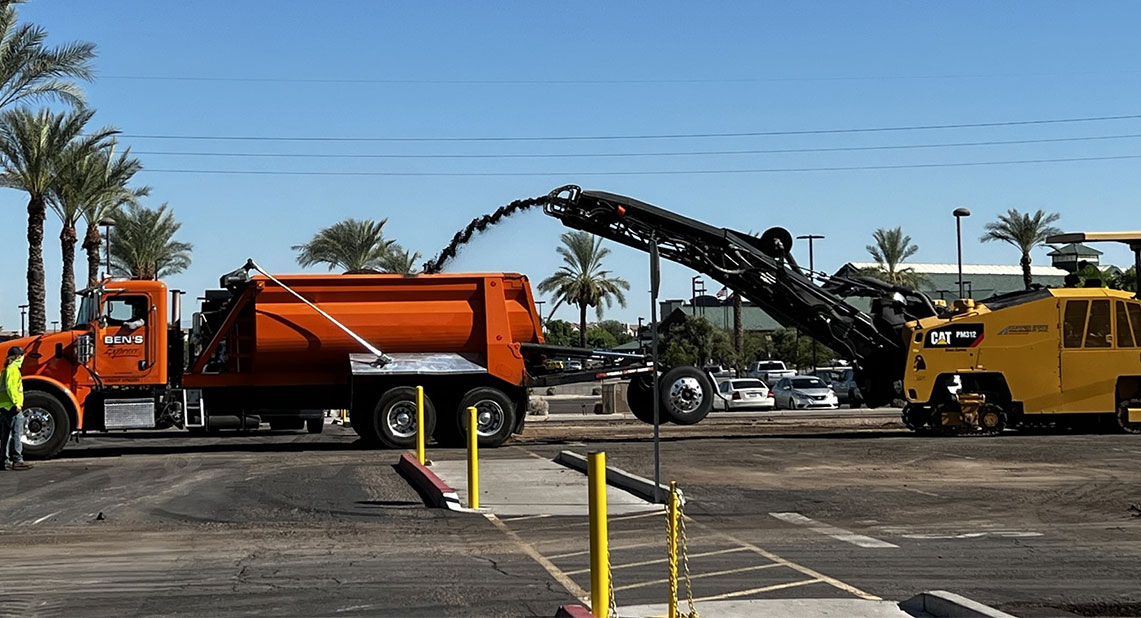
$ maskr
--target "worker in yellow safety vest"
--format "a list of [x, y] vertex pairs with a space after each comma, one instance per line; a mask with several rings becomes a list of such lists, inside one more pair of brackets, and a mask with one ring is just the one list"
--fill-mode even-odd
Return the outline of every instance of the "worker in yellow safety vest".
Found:
[[18, 346], [13, 346], [8, 351], [0, 382], [0, 470], [9, 469], [9, 463], [12, 470], [25, 470], [31, 467], [23, 461], [22, 450], [22, 439], [24, 432], [23, 404], [24, 399], [21, 368], [24, 357], [24, 350]]

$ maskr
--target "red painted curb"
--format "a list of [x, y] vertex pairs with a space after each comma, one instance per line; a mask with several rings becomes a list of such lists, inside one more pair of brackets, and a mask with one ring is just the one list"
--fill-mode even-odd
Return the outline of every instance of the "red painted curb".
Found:
[[556, 614], [556, 618], [595, 618], [593, 614], [584, 606], [580, 605], [565, 605], [560, 607]]
[[397, 470], [426, 495], [434, 507], [446, 508], [454, 510], [460, 507], [458, 496], [455, 490], [448, 485], [433, 472], [419, 462], [415, 456], [409, 453], [403, 453], [397, 465]]

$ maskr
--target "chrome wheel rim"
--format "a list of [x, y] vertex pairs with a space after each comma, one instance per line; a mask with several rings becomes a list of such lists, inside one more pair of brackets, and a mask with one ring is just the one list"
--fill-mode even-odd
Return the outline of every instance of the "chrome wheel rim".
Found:
[[476, 409], [476, 429], [478, 434], [482, 436], [490, 436], [495, 434], [501, 430], [504, 424], [506, 415], [502, 406], [497, 402], [493, 400], [484, 400], [477, 402], [474, 406]]
[[702, 390], [700, 382], [694, 377], [684, 377], [674, 381], [670, 386], [668, 397], [671, 406], [675, 411], [688, 414], [697, 411], [702, 401]]
[[22, 440], [23, 444], [36, 447], [44, 445], [51, 440], [57, 430], [54, 419], [47, 410], [40, 408], [30, 408], [24, 410], [24, 428]]
[[417, 432], [416, 422], [417, 406], [415, 402], [409, 401], [399, 401], [390, 406], [386, 415], [386, 424], [389, 430], [395, 437], [406, 438], [415, 436]]

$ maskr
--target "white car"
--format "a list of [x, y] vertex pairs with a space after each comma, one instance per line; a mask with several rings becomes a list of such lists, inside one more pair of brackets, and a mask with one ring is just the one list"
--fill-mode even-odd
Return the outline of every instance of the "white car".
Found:
[[797, 376], [781, 379], [773, 389], [773, 395], [777, 409], [838, 409], [838, 399], [835, 392], [820, 378], [813, 376]]
[[769, 388], [763, 381], [755, 379], [732, 379], [719, 382], [716, 393], [720, 407], [725, 410], [740, 409], [752, 407], [770, 409], [774, 407], [774, 401]]

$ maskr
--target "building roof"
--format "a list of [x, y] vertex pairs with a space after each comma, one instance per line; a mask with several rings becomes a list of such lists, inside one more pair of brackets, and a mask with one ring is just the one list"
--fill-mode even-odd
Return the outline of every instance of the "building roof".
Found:
[[[963, 270], [964, 278], [968, 275], [1013, 275], [1022, 276], [1022, 269], [1020, 265], [963, 264]], [[912, 269], [916, 273], [928, 275], [933, 274], [958, 275], [958, 264], [922, 263], [903, 263], [899, 267]], [[1063, 277], [1069, 273], [1064, 270], [1050, 266], [1031, 264], [1031, 276], [1054, 276]], [[848, 262], [841, 270], [848, 267], [856, 269], [865, 269], [879, 267], [875, 262]]]
[[1080, 243], [1071, 243], [1050, 252], [1047, 256], [1056, 257], [1054, 256], [1095, 257], [1099, 256], [1104, 253]]

